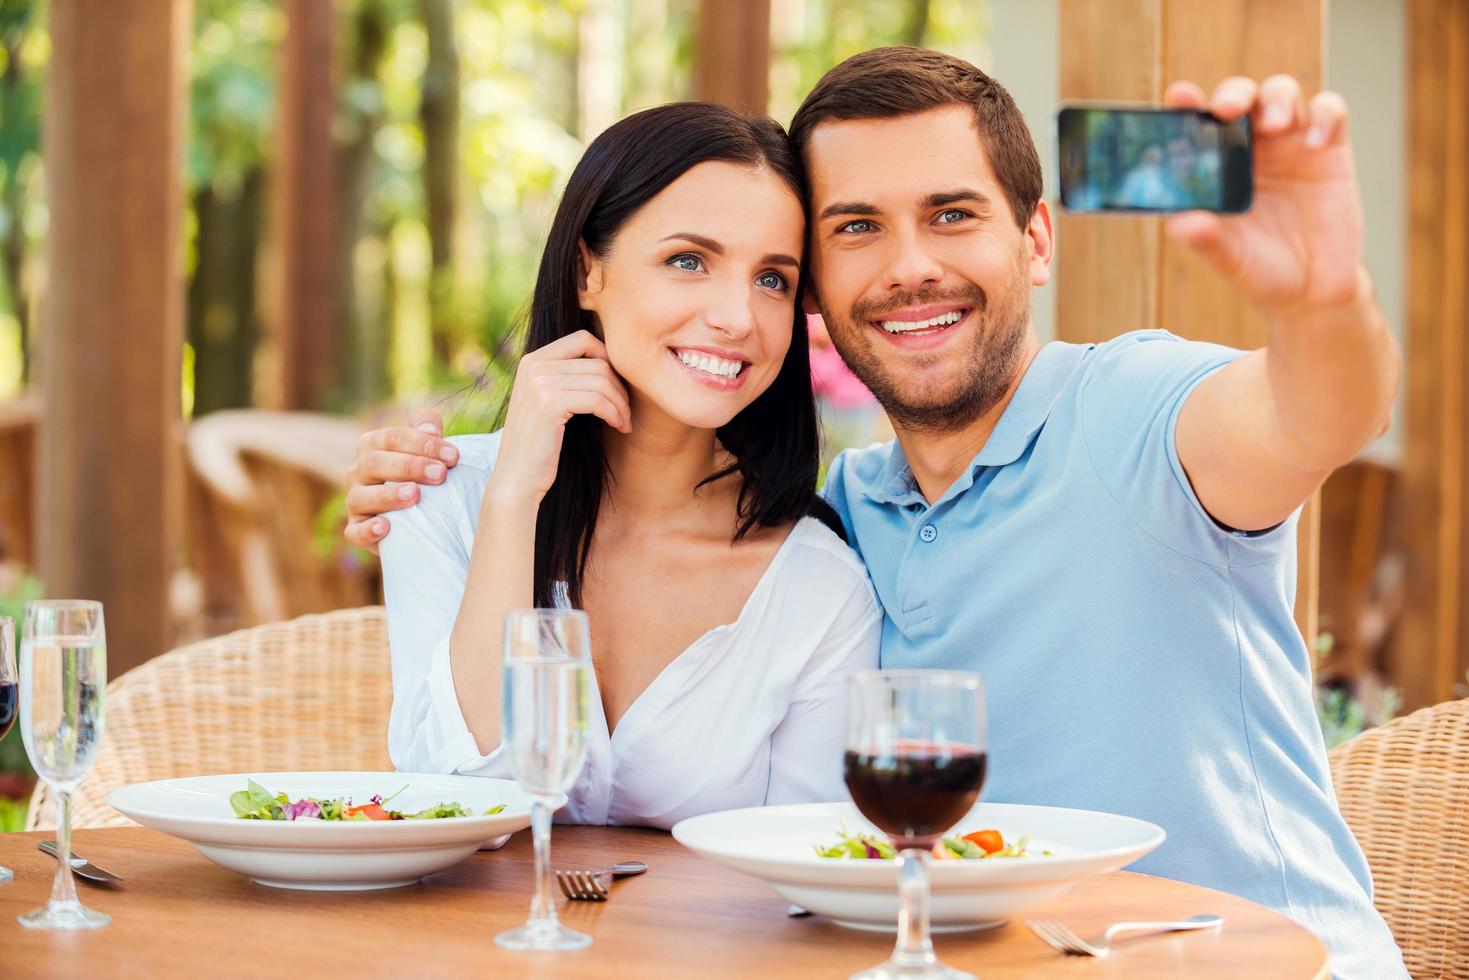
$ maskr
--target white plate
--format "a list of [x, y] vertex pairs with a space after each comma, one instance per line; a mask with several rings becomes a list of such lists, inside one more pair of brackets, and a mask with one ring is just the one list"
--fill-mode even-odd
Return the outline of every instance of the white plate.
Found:
[[[932, 928], [936, 933], [993, 927], [1064, 892], [1081, 877], [1122, 868], [1157, 847], [1166, 838], [1162, 828], [1142, 820], [1100, 812], [1014, 804], [980, 803], [955, 828], [956, 835], [988, 828], [1000, 829], [1007, 842], [1029, 836], [1028, 858], [930, 862]], [[877, 832], [849, 802], [752, 808], [711, 813], [683, 820], [672, 828], [674, 838], [697, 853], [765, 880], [785, 899], [851, 928], [894, 932], [898, 910], [896, 861], [819, 858], [813, 847], [835, 843], [842, 821], [850, 832]]]
[[[314, 890], [363, 890], [407, 885], [462, 860], [487, 843], [530, 825], [530, 797], [514, 781], [465, 776], [379, 772], [290, 772], [188, 777], [128, 785], [108, 794], [108, 802], [127, 817], [147, 827], [187, 840], [208, 859], [270, 886]], [[407, 787], [389, 806], [409, 813], [442, 802], [459, 802], [478, 814], [503, 802], [507, 809], [493, 816], [393, 821], [266, 821], [237, 819], [228, 801], [231, 794], [245, 788], [251, 778], [273, 793], [286, 793], [293, 801], [304, 796], [323, 798], [351, 797], [359, 805], [375, 794], [386, 796]]]

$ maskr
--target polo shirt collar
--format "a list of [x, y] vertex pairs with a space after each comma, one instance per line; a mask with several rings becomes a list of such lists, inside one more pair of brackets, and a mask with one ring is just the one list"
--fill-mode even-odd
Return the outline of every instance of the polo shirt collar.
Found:
[[[971, 464], [944, 495], [944, 500], [966, 490], [972, 485], [977, 469], [986, 466], [1005, 466], [1018, 460], [1045, 423], [1057, 399], [1091, 346], [1057, 342], [1048, 343], [1038, 352], [990, 436]], [[877, 503], [904, 505], [915, 502], [926, 503], [917, 487], [899, 442], [894, 439], [882, 471], [864, 490], [865, 495]]]

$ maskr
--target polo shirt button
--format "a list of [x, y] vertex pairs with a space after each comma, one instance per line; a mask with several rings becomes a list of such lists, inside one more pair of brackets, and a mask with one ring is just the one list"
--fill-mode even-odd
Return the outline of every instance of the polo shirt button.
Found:
[[935, 526], [931, 524], [924, 524], [920, 530], [920, 538], [924, 543], [933, 542], [937, 537], [937, 530]]

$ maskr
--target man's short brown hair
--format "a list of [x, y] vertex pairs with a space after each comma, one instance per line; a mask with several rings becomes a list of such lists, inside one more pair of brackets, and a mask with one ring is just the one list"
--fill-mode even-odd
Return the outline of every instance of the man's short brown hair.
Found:
[[1026, 228], [1043, 192], [1042, 170], [1036, 148], [1021, 114], [1005, 87], [968, 62], [936, 51], [908, 46], [876, 48], [853, 56], [825, 73], [794, 115], [790, 129], [792, 144], [804, 163], [811, 134], [819, 124], [833, 120], [876, 119], [904, 116], [953, 105], [972, 107], [979, 137], [1019, 227]]

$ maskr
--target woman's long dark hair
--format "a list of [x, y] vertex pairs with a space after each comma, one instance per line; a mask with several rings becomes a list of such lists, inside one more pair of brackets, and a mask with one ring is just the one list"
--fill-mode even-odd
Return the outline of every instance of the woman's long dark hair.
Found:
[[[707, 103], [676, 103], [639, 112], [614, 124], [592, 142], [570, 177], [553, 222], [542, 258], [530, 307], [525, 353], [584, 328], [600, 335], [593, 315], [581, 308], [579, 298], [582, 271], [578, 243], [585, 242], [591, 253], [605, 257], [618, 230], [656, 195], [697, 164], [714, 160], [769, 169], [783, 179], [805, 208], [804, 178], [780, 125], [769, 119], [748, 118], [724, 107]], [[834, 514], [816, 495], [819, 437], [804, 320], [798, 305], [789, 350], [772, 385], [716, 434], [735, 462], [699, 485], [739, 474], [737, 542], [756, 527], [779, 526], [814, 512], [839, 530]], [[605, 424], [593, 415], [578, 414], [567, 423], [556, 479], [540, 506], [535, 535], [534, 600], [542, 608], [556, 604], [556, 583], [564, 581], [571, 606], [582, 605], [582, 585], [602, 498], [611, 477], [604, 449]]]

